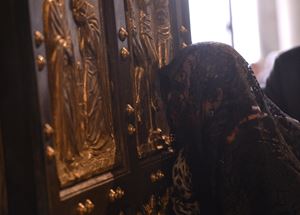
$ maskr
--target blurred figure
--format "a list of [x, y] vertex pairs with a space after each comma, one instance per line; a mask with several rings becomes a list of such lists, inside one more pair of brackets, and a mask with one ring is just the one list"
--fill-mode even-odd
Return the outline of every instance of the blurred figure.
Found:
[[291, 116], [299, 121], [300, 119], [300, 94], [299, 96], [300, 88], [300, 46], [295, 48], [294, 48], [283, 53], [276, 59], [273, 69], [270, 76], [267, 80], [265, 91], [266, 95], [275, 103], [285, 112]]

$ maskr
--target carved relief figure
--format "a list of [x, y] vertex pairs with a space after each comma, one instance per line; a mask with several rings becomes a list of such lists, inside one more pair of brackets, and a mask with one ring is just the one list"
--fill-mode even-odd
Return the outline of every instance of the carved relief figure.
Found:
[[[95, 12], [96, 10], [95, 6], [86, 1], [78, 0], [71, 1], [71, 4], [65, 4], [64, 0], [46, 0], [44, 3], [44, 25], [48, 63], [49, 81], [49, 87], [51, 96], [53, 119], [53, 124], [55, 132], [55, 144], [58, 175], [62, 186], [68, 185], [75, 180], [91, 176], [112, 167], [116, 161], [116, 148], [113, 135], [111, 103], [110, 98], [104, 48], [100, 46], [102, 37], [99, 22]], [[70, 26], [68, 22], [70, 15], [74, 19], [77, 35], [77, 39], [72, 37]], [[71, 13], [66, 12], [69, 7], [65, 5], [71, 6]]]
[[69, 163], [73, 161], [79, 154], [81, 139], [77, 136], [79, 125], [79, 118], [76, 112], [78, 113], [76, 85], [77, 79], [73, 45], [71, 39], [69, 30], [66, 19], [64, 4], [64, 0], [47, 0], [44, 4], [44, 25], [48, 59], [51, 61], [48, 64], [49, 84], [49, 88], [51, 96], [53, 118], [55, 130], [55, 137], [56, 147], [58, 152], [57, 156], [59, 161]]
[[138, 142], [142, 144], [147, 144], [148, 140], [149, 131], [153, 129], [152, 115], [151, 104], [151, 67], [157, 65], [155, 64], [157, 53], [156, 55], [155, 42], [152, 33], [151, 15], [149, 12], [149, 5], [150, 1], [145, 2], [142, 0], [132, 2], [134, 1], [129, 0], [128, 4], [130, 8], [129, 13], [130, 13], [129, 17], [130, 29], [132, 36], [132, 45], [134, 60], [134, 87], [136, 116], [137, 124]]
[[83, 121], [82, 126], [85, 130], [84, 135], [84, 147], [88, 148], [90, 153], [85, 156], [92, 156], [104, 148], [111, 149], [109, 145], [113, 142], [112, 119], [109, 94], [109, 86], [106, 79], [108, 79], [105, 66], [99, 61], [105, 59], [101, 42], [101, 38], [99, 22], [96, 16], [94, 6], [85, 0], [72, 0], [72, 10], [74, 19], [77, 26], [77, 31], [79, 43], [79, 49], [81, 58], [82, 66], [80, 70], [80, 76], [82, 83], [83, 90], [81, 95], [82, 99], [82, 113]]
[[159, 67], [167, 63], [170, 57], [171, 40], [170, 25], [168, 7], [168, 1], [134, 0], [127, 0], [128, 9], [128, 14], [129, 28], [131, 35], [131, 41], [133, 56], [133, 64], [135, 104], [137, 124], [138, 144], [138, 153], [141, 154], [147, 151], [151, 151], [156, 148], [155, 138], [162, 133], [161, 132], [160, 126], [167, 127], [156, 120], [161, 117], [159, 111], [160, 110], [158, 97], [155, 86], [156, 74]]
[[142, 95], [142, 91], [143, 92], [147, 93], [147, 91], [143, 91], [142, 88], [143, 86], [147, 88], [147, 79], [145, 83], [146, 84], [142, 84], [145, 70], [144, 69], [146, 61], [145, 56], [145, 51], [142, 44], [140, 39], [139, 30], [137, 27], [137, 25], [135, 17], [135, 12], [133, 8], [134, 6], [131, 0], [129, 0], [128, 3], [130, 9], [129, 12], [130, 14], [128, 18], [129, 24], [129, 28], [131, 32], [132, 38], [133, 55], [135, 60], [134, 71], [134, 83], [135, 107], [136, 111], [137, 121], [140, 125], [142, 123], [141, 104], [141, 99], [146, 98], [149, 96], [147, 95]]
[[139, 21], [140, 39], [144, 49], [145, 53], [145, 58], [150, 61], [148, 64], [152, 65], [157, 63], [158, 58], [156, 49], [155, 45], [154, 30], [154, 23], [153, 23], [151, 10], [152, 2], [151, 0], [137, 0], [137, 3], [139, 11]]
[[[155, 95], [154, 88], [155, 73], [158, 68], [158, 57], [155, 38], [155, 24], [152, 18], [153, 5], [153, 1], [149, 0], [137, 0], [137, 3], [139, 11], [139, 20], [140, 40], [144, 51], [144, 55], [145, 63], [144, 61], [145, 74], [147, 79], [149, 83], [150, 105], [150, 113], [152, 113], [151, 108], [155, 109], [156, 108], [154, 100]], [[150, 114], [151, 118], [151, 130], [155, 126], [152, 121], [152, 114]]]
[[172, 50], [173, 52], [172, 48], [171, 39], [172, 41], [171, 32], [170, 16], [169, 9], [169, 1], [167, 0], [155, 0], [154, 3], [157, 30], [156, 28], [157, 36], [157, 49], [159, 62], [159, 66], [160, 68], [165, 65], [169, 63], [171, 56]]

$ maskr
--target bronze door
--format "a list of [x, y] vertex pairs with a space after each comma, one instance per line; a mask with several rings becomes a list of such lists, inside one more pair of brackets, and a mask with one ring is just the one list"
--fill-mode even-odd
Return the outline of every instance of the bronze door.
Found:
[[46, 179], [49, 195], [49, 207], [52, 214], [108, 214], [109, 194], [112, 202], [124, 196], [124, 188], [119, 188], [117, 180], [125, 180], [130, 171], [128, 160], [129, 155], [125, 141], [121, 109], [122, 103], [121, 96], [118, 91], [120, 86], [116, 77], [117, 69], [112, 66], [109, 57], [118, 62], [118, 56], [114, 58], [111, 44], [115, 43], [116, 38], [109, 41], [109, 35], [115, 34], [115, 29], [111, 27], [107, 28], [104, 20], [105, 14], [105, 6], [114, 9], [114, 4], [102, 1], [88, 0], [42, 0], [30, 5], [35, 46], [37, 73], [37, 80], [41, 115], [44, 134], [44, 145], [46, 156]]
[[176, 16], [183, 3], [170, 0], [102, 0], [39, 0], [29, 4], [36, 69], [39, 108], [43, 135], [43, 148], [45, 152], [45, 181], [48, 202], [47, 207], [50, 214], [166, 214], [168, 201], [168, 180], [170, 173], [169, 165], [173, 158], [172, 139], [164, 114], [163, 108], [156, 85], [158, 69], [169, 63], [179, 48], [184, 48], [182, 35], [187, 33], [189, 27], [182, 24], [182, 15]]

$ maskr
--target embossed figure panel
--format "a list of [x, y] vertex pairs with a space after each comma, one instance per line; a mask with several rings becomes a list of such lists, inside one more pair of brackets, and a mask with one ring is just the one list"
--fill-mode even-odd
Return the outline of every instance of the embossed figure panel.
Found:
[[83, 179], [110, 169], [118, 163], [119, 157], [119, 151], [114, 138], [112, 119], [112, 109], [107, 66], [106, 51], [102, 15], [102, 8], [101, 1], [83, 0], [45, 0], [43, 5], [44, 23], [44, 29], [47, 55], [49, 87], [51, 97], [54, 132], [54, 144], [56, 152], [56, 161], [58, 174], [62, 187], [69, 185], [76, 181]]
[[158, 97], [157, 86], [155, 87], [156, 74], [158, 69], [169, 63], [174, 54], [173, 41], [171, 31], [171, 24], [169, 6], [169, 0], [127, 0], [127, 18], [130, 35], [131, 49], [133, 53], [133, 62], [132, 71], [134, 83], [134, 98], [136, 114], [136, 122], [138, 142], [137, 150], [140, 157], [152, 151], [163, 148], [165, 139], [169, 139], [168, 134], [168, 127], [161, 106], [161, 102]]

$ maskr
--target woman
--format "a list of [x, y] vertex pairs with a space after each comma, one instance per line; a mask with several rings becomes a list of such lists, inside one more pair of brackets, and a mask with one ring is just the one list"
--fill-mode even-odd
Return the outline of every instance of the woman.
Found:
[[218, 43], [200, 43], [186, 48], [166, 67], [161, 72], [161, 92], [166, 105], [167, 115], [171, 130], [175, 138], [175, 145], [178, 151], [178, 156], [173, 168], [173, 180], [172, 209], [175, 214], [226, 214], [230, 215], [287, 214], [300, 214], [300, 128], [298, 122], [290, 118], [279, 110], [262, 92], [247, 62], [230, 46]]

